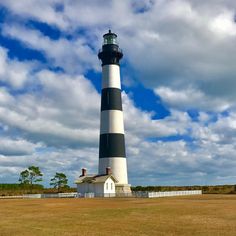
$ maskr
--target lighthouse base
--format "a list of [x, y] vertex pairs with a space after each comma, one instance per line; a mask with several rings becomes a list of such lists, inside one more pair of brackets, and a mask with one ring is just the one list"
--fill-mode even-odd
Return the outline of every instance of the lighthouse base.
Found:
[[121, 197], [130, 197], [132, 196], [131, 185], [129, 184], [115, 184], [116, 196]]

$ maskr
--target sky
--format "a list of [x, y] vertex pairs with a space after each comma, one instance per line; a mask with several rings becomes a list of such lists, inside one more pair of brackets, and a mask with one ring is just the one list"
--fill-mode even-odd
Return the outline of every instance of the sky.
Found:
[[18, 181], [19, 173], [31, 165], [39, 166], [44, 175], [43, 185], [47, 186], [57, 171], [67, 174], [71, 187], [81, 172], [81, 168], [86, 167], [89, 173], [97, 173], [100, 112], [101, 66], [97, 54], [102, 45], [102, 36], [110, 29], [118, 35], [119, 44], [124, 54], [120, 67], [121, 71], [122, 93], [129, 183], [133, 185], [203, 185], [236, 184], [236, 65], [236, 2], [232, 0], [126, 0], [122, 1], [108, 0], [20, 0], [0, 0], [0, 183], [14, 183]]

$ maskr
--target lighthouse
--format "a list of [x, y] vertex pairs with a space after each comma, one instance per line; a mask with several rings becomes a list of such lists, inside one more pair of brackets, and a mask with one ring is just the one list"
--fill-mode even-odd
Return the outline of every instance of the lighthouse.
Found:
[[87, 197], [95, 196], [96, 197], [130, 196], [132, 195], [130, 187], [128, 183], [127, 168], [124, 128], [122, 104], [120, 74], [120, 65], [119, 63], [123, 56], [123, 54], [117, 43], [117, 35], [109, 30], [109, 32], [103, 35], [104, 40], [103, 42], [102, 49], [99, 51], [98, 56], [102, 63], [102, 79], [101, 102], [100, 125], [99, 148], [99, 153], [98, 174], [87, 174], [87, 170], [83, 167], [80, 177], [76, 180], [78, 196]]
[[101, 175], [106, 174], [107, 168], [110, 168], [112, 174], [118, 182], [116, 184], [116, 193], [130, 193], [130, 186], [128, 183], [127, 168], [127, 164], [125, 146], [124, 124], [123, 117], [120, 76], [120, 61], [123, 56], [123, 54], [117, 42], [117, 35], [109, 30], [109, 32], [103, 35], [103, 42], [102, 49], [99, 51], [98, 56], [102, 63], [102, 80], [101, 103], [100, 126], [99, 151], [99, 162], [98, 173]]

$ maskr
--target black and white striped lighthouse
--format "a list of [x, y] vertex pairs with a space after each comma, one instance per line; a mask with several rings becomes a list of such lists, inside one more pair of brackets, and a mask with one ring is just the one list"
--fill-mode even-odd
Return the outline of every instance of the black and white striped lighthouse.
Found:
[[116, 191], [119, 192], [130, 193], [130, 185], [128, 184], [127, 169], [127, 165], [125, 147], [124, 125], [123, 120], [123, 116], [121, 92], [120, 71], [120, 66], [119, 62], [123, 55], [123, 54], [117, 43], [117, 35], [109, 30], [110, 31], [103, 36], [104, 40], [102, 48], [98, 53], [98, 57], [102, 62], [102, 82], [101, 105], [100, 128], [99, 155], [99, 174], [106, 174], [106, 168], [110, 166], [113, 176], [119, 181], [116, 185]]

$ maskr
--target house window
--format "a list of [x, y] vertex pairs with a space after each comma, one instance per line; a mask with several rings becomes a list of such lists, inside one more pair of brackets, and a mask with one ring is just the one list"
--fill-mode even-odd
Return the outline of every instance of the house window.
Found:
[[111, 191], [113, 188], [113, 183], [111, 183]]
[[108, 183], [106, 183], [106, 190], [108, 190]]

